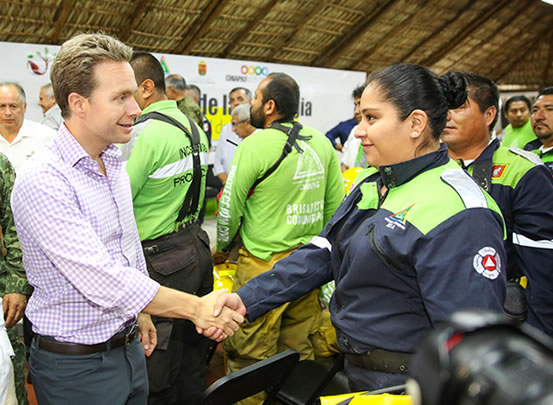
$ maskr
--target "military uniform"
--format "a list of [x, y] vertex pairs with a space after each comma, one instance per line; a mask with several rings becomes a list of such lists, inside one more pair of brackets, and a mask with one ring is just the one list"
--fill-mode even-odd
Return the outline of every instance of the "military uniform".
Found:
[[[284, 302], [294, 299], [331, 280], [335, 279], [336, 289], [330, 303], [330, 310], [340, 349], [346, 354], [345, 370], [353, 390], [374, 389], [404, 383], [409, 356], [423, 337], [438, 324], [445, 321], [453, 312], [466, 308], [479, 308], [502, 311], [505, 287], [504, 225], [499, 209], [491, 197], [482, 191], [448, 156], [446, 147], [442, 146], [440, 150], [402, 163], [380, 167], [379, 173], [367, 168], [360, 176], [364, 176], [338, 209], [321, 234], [280, 262], [271, 270], [252, 280], [238, 292], [248, 311], [247, 319], [251, 321]], [[395, 371], [376, 361], [372, 364], [370, 355], [375, 349], [406, 361]], [[383, 195], [379, 192], [383, 185], [389, 190]]]
[[184, 114], [195, 122], [200, 128], [204, 128], [204, 118], [202, 114], [201, 110], [199, 106], [192, 98], [188, 97], [184, 97], [184, 98], [178, 101], [177, 104], [178, 109]]
[[[0, 293], [2, 297], [6, 294], [13, 293], [23, 294], [28, 298], [32, 292], [32, 287], [28, 284], [22, 262], [22, 255], [13, 219], [10, 203], [10, 198], [15, 178], [15, 171], [5, 155], [0, 154], [0, 224], [2, 228], [4, 243], [7, 254], [4, 256], [0, 266]], [[25, 386], [25, 374], [26, 352], [25, 347], [18, 335], [16, 326], [14, 325], [7, 330], [15, 355], [13, 360], [16, 391], [19, 405], [28, 404], [26, 387]]]

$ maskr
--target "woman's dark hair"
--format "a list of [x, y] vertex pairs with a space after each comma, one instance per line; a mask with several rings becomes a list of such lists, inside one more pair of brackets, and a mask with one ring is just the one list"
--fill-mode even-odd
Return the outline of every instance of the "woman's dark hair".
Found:
[[412, 64], [397, 64], [371, 74], [367, 80], [367, 84], [375, 84], [381, 92], [381, 97], [395, 106], [402, 121], [406, 119], [412, 111], [419, 109], [425, 112], [428, 117], [434, 140], [438, 140], [446, 123], [448, 110], [458, 108], [466, 101], [467, 93], [467, 87], [466, 80], [460, 75], [450, 75], [439, 78], [426, 67]]

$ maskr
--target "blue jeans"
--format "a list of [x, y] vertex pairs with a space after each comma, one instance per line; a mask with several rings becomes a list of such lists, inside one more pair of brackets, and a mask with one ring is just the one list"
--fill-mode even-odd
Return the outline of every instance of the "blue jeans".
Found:
[[36, 336], [33, 340], [31, 347], [29, 366], [34, 388], [39, 405], [96, 405], [101, 404], [126, 405], [146, 405], [148, 396], [148, 384], [144, 351], [137, 338], [127, 347], [122, 347], [112, 350], [85, 355], [69, 355], [53, 353], [37, 347], [40, 337]]

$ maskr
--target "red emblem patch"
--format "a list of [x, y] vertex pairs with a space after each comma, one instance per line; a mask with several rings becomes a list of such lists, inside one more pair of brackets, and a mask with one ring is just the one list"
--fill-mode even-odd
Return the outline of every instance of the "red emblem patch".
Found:
[[490, 271], [494, 271], [497, 267], [496, 258], [495, 260], [494, 256], [488, 255], [487, 256], [483, 258], [482, 263], [483, 267], [487, 270]]
[[492, 178], [499, 178], [503, 175], [505, 170], [508, 165], [493, 165], [492, 168]]

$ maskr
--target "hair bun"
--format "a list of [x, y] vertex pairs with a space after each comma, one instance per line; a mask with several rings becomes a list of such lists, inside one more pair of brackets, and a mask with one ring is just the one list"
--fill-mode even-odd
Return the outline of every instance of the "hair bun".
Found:
[[465, 78], [460, 73], [456, 72], [449, 72], [439, 78], [440, 85], [442, 89], [444, 96], [446, 100], [448, 109], [454, 109], [459, 107], [466, 101], [467, 97], [467, 83]]

